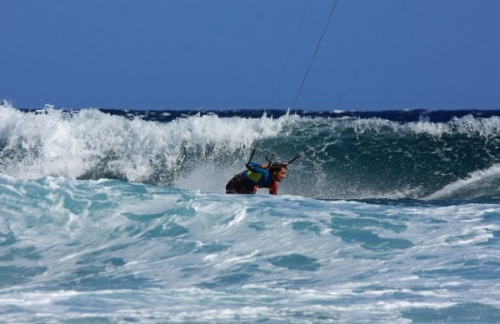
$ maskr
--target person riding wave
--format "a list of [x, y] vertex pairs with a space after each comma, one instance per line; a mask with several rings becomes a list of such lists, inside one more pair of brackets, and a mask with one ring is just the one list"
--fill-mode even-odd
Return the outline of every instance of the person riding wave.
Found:
[[286, 176], [288, 165], [288, 163], [273, 163], [268, 169], [268, 164], [262, 164], [255, 162], [251, 162], [247, 164], [247, 170], [234, 176], [226, 185], [226, 194], [255, 194], [259, 188], [269, 188], [269, 194], [278, 195], [278, 183], [284, 180]]

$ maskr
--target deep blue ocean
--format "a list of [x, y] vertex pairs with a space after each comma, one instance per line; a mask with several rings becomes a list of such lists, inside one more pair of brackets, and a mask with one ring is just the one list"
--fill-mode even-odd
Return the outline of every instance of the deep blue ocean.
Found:
[[[48, 106], [43, 109], [18, 109], [5, 102], [0, 105], [0, 322], [16, 323], [499, 323], [500, 315], [500, 111], [440, 111], [418, 110], [370, 112], [258, 111], [142, 111], [89, 109], [64, 111]], [[306, 152], [289, 167], [287, 178], [281, 183], [278, 197], [261, 190], [255, 195], [225, 195], [225, 184], [237, 173], [243, 171], [253, 148], [257, 149], [253, 161], [263, 162], [266, 155], [285, 162], [291, 159], [306, 146]]]

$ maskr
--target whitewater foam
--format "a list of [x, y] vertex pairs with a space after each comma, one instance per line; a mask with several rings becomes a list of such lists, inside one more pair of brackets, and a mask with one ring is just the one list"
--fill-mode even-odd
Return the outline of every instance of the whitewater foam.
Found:
[[277, 322], [339, 322], [374, 321], [409, 322], [423, 316], [445, 314], [453, 322], [460, 322], [472, 313], [484, 322], [498, 321], [498, 220], [500, 209], [498, 204], [464, 204], [445, 206], [364, 203], [353, 201], [323, 201], [288, 195], [275, 197], [267, 195], [243, 196], [218, 194], [131, 183], [115, 180], [82, 180], [50, 177], [34, 180], [0, 176], [1, 228], [0, 252], [2, 276], [0, 283], [0, 310], [5, 321], [83, 321], [196, 322], [272, 321]]

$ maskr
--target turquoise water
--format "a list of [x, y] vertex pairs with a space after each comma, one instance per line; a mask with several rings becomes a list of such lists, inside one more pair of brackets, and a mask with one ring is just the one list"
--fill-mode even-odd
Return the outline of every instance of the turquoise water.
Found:
[[443, 206], [378, 204], [350, 201], [323, 201], [289, 195], [274, 197], [266, 195], [234, 196], [128, 183], [115, 180], [84, 181], [61, 178], [22, 180], [1, 176], [2, 220], [0, 224], [0, 314], [8, 322], [36, 322], [41, 323], [91, 321], [110, 323], [138, 322], [143, 323], [174, 322], [276, 322], [319, 323], [360, 321], [406, 323], [411, 321], [496, 322], [500, 319], [498, 284], [500, 278], [499, 241], [500, 208], [498, 204], [468, 204]]

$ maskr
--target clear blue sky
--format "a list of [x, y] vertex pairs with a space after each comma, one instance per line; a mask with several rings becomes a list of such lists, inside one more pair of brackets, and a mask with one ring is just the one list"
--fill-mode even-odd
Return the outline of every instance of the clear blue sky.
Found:
[[[5, 99], [17, 108], [37, 108], [51, 103], [57, 108], [178, 109], [248, 109], [377, 110], [417, 108], [438, 109], [500, 109], [500, 0], [338, 0], [331, 21], [327, 23], [334, 0], [43, 0], [0, 0], [2, 27], [0, 34], [0, 100]], [[311, 62], [310, 72], [294, 105], [301, 83]], [[326, 30], [316, 56], [312, 59], [325, 25]]]

